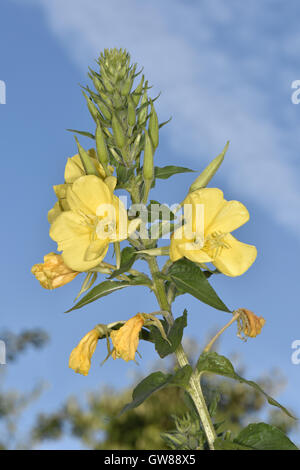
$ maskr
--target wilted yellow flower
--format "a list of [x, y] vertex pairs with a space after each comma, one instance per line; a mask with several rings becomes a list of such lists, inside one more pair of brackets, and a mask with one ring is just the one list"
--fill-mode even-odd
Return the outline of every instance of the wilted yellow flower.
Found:
[[242, 333], [246, 336], [251, 337], [255, 337], [261, 333], [261, 329], [265, 324], [265, 318], [256, 316], [253, 312], [247, 309], [240, 309], [236, 312], [240, 313], [240, 316], [238, 320], [238, 336]]
[[69, 367], [76, 372], [86, 376], [88, 373], [91, 366], [91, 359], [95, 351], [99, 337], [99, 331], [95, 328], [87, 333], [81, 340], [77, 346], [72, 350], [69, 361]]
[[87, 271], [98, 265], [104, 258], [108, 249], [109, 243], [125, 240], [138, 226], [140, 221], [136, 219], [128, 222], [127, 213], [123, 203], [113, 192], [116, 182], [114, 177], [108, 177], [105, 181], [93, 175], [79, 177], [67, 190], [66, 199], [70, 210], [64, 211], [56, 217], [50, 228], [50, 236], [58, 243], [58, 250], [63, 251], [62, 255], [65, 263], [71, 268], [77, 271]]
[[[216, 188], [203, 188], [190, 193], [183, 202], [185, 206], [185, 218], [187, 211], [188, 215], [187, 223], [190, 228], [190, 234], [187, 230], [185, 225], [172, 233], [170, 249], [170, 257], [172, 261], [185, 257], [197, 263], [205, 263], [210, 262], [214, 264], [219, 271], [228, 276], [237, 276], [243, 274], [253, 263], [256, 257], [257, 253], [256, 247], [240, 242], [229, 233], [238, 228], [249, 220], [249, 213], [245, 206], [241, 203], [237, 201], [226, 201], [223, 196], [223, 192]], [[203, 208], [203, 213], [199, 209]]]
[[134, 360], [139, 341], [139, 334], [145, 322], [143, 315], [139, 313], [127, 321], [119, 330], [115, 331], [111, 331], [110, 335], [114, 348], [112, 354], [113, 359], [121, 358], [126, 361]]
[[[69, 186], [82, 176], [86, 174], [79, 154], [77, 154], [72, 157], [68, 158], [65, 168], [64, 179], [66, 183], [58, 185], [53, 186], [54, 191], [58, 199], [54, 206], [48, 213], [48, 220], [51, 224], [59, 214], [63, 211], [70, 209], [67, 200], [67, 190]], [[102, 166], [99, 162], [94, 148], [87, 151], [95, 167], [98, 172], [101, 179], [105, 180], [106, 176], [105, 172]], [[114, 168], [109, 167], [110, 171]]]
[[32, 267], [31, 271], [35, 276], [43, 287], [47, 289], [53, 289], [64, 285], [72, 281], [79, 273], [78, 271], [74, 271], [67, 266], [63, 261], [62, 256], [56, 253], [50, 253], [44, 256], [44, 263], [36, 264]]

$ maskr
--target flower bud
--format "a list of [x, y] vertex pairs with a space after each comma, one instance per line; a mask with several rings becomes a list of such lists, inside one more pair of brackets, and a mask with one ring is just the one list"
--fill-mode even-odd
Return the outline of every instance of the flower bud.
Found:
[[97, 154], [99, 162], [103, 165], [104, 169], [106, 169], [109, 162], [109, 157], [105, 139], [100, 123], [98, 121], [97, 125], [95, 135]]
[[128, 97], [128, 117], [127, 115], [128, 124], [131, 128], [132, 127], [136, 124], [136, 116], [135, 105], [131, 96], [130, 94]]
[[98, 173], [93, 162], [90, 157], [89, 153], [81, 146], [76, 136], [75, 138], [77, 145], [79, 154], [84, 168], [87, 175], [93, 175], [98, 176]]
[[132, 98], [135, 105], [137, 107], [140, 100], [142, 91], [143, 89], [144, 75], [143, 75], [139, 84], [132, 94]]
[[101, 93], [103, 90], [104, 89], [102, 84], [98, 77], [94, 74], [92, 74], [92, 80], [96, 90]]
[[215, 174], [223, 161], [229, 145], [229, 141], [228, 141], [225, 146], [223, 150], [204, 170], [197, 178], [190, 187], [189, 189], [189, 193], [190, 193], [199, 189], [206, 187], [207, 185]]
[[86, 100], [89, 111], [91, 115], [95, 121], [96, 122], [97, 122], [98, 116], [98, 111], [95, 105], [92, 101], [86, 94], [83, 90], [82, 92]]
[[152, 100], [151, 103], [151, 113], [149, 121], [149, 133], [152, 143], [154, 150], [157, 148], [159, 141], [159, 128], [158, 119]]
[[99, 331], [95, 328], [90, 331], [84, 336], [76, 347], [72, 350], [69, 361], [69, 367], [76, 372], [86, 376], [88, 373], [91, 366], [91, 359], [95, 351], [99, 337]]
[[131, 76], [128, 76], [126, 80], [120, 91], [122, 96], [126, 96], [129, 95], [130, 92], [132, 87], [133, 80]]
[[145, 140], [144, 155], [143, 170], [143, 174], [144, 180], [152, 181], [154, 176], [154, 172], [153, 153], [153, 149], [152, 145], [151, 140], [147, 131], [146, 129], [145, 132]]
[[96, 101], [99, 108], [104, 117], [105, 118], [109, 121], [111, 121], [111, 113], [108, 108], [107, 106], [102, 100], [98, 99]]
[[114, 348], [112, 354], [113, 359], [121, 358], [127, 362], [130, 360], [134, 360], [139, 341], [139, 334], [145, 322], [143, 315], [139, 313], [127, 321], [119, 330], [115, 331], [116, 330], [111, 331], [110, 335]]
[[149, 82], [146, 82], [145, 85], [146, 88], [141, 101], [139, 114], [138, 115], [138, 123], [141, 125], [145, 125], [148, 113], [148, 104], [147, 87], [147, 83]]
[[125, 135], [121, 124], [119, 120], [115, 114], [113, 114], [112, 121], [112, 126], [114, 138], [117, 146], [118, 147], [122, 150], [125, 146]]
[[31, 271], [35, 276], [42, 286], [47, 289], [53, 289], [64, 285], [72, 281], [80, 272], [74, 271], [67, 266], [64, 263], [61, 255], [54, 253], [50, 253], [44, 256], [44, 263], [34, 265], [31, 270]]

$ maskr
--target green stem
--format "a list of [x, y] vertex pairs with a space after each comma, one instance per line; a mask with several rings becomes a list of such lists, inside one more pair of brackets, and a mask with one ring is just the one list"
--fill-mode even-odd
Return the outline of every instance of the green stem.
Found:
[[[208, 411], [201, 387], [199, 377], [196, 371], [194, 371], [191, 376], [188, 390], [191, 397], [198, 412], [208, 443], [210, 449], [214, 451], [214, 441], [216, 438], [215, 430]], [[163, 280], [158, 277], [157, 275], [160, 271], [155, 257], [149, 257], [148, 263], [153, 279], [154, 287], [154, 291], [161, 309], [162, 310], [168, 312], [166, 319], [171, 327], [174, 321], [170, 306], [167, 297]], [[181, 343], [175, 352], [175, 354], [180, 367], [190, 364]]]

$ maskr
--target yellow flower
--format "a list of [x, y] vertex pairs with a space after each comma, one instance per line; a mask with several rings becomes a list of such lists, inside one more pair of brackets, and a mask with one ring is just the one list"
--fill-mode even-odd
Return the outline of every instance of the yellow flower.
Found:
[[43, 287], [47, 289], [53, 289], [64, 285], [72, 281], [80, 272], [74, 271], [64, 264], [63, 260], [61, 255], [54, 253], [50, 253], [44, 256], [44, 263], [36, 264], [32, 267], [31, 271], [35, 276]]
[[90, 331], [84, 336], [76, 347], [72, 351], [69, 360], [69, 367], [76, 372], [86, 376], [88, 373], [91, 366], [91, 359], [95, 351], [99, 337], [99, 331], [95, 328]]
[[70, 210], [61, 212], [55, 219], [50, 228], [50, 237], [57, 242], [59, 251], [61, 251], [65, 263], [72, 269], [78, 271], [87, 271], [98, 265], [104, 258], [108, 249], [109, 243], [125, 240], [138, 226], [140, 222], [137, 218], [128, 223], [127, 214], [124, 204], [113, 192], [116, 181], [115, 177], [108, 177], [105, 181], [93, 175], [81, 176], [67, 189], [66, 198]]
[[185, 206], [185, 217], [188, 212], [187, 222], [190, 229], [190, 234], [185, 225], [174, 232], [171, 237], [170, 254], [171, 261], [175, 261], [185, 256], [187, 258], [197, 263], [205, 263], [210, 262], [214, 264], [219, 271], [228, 276], [238, 276], [242, 274], [252, 265], [255, 260], [257, 253], [256, 247], [240, 242], [229, 233], [244, 224], [249, 220], [249, 213], [245, 206], [241, 203], [237, 201], [226, 201], [223, 196], [223, 192], [216, 188], [203, 188], [190, 193], [183, 202]]
[[137, 314], [126, 322], [119, 330], [115, 331], [111, 331], [110, 335], [114, 348], [112, 354], [113, 359], [121, 358], [126, 361], [134, 360], [139, 341], [139, 334], [145, 322], [144, 318], [141, 314]]
[[247, 309], [240, 309], [236, 312], [240, 313], [240, 316], [238, 320], [238, 333], [239, 337], [242, 331], [246, 336], [254, 338], [256, 336], [261, 333], [261, 329], [265, 324], [265, 318], [256, 316], [253, 312]]
[[[69, 186], [82, 176], [86, 174], [79, 154], [77, 154], [72, 157], [68, 158], [65, 169], [64, 178], [66, 183], [62, 184], [53, 186], [54, 191], [58, 199], [54, 206], [48, 213], [48, 220], [51, 225], [55, 219], [62, 211], [69, 210], [69, 206], [67, 200], [67, 190]], [[94, 148], [87, 151], [95, 167], [98, 172], [101, 179], [105, 180], [106, 176], [105, 172], [102, 166], [99, 162]], [[113, 167], [108, 168], [113, 171]]]

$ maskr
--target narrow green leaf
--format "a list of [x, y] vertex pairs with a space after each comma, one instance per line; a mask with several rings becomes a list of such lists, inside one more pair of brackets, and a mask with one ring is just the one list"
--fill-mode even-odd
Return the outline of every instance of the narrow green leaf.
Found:
[[146, 276], [140, 279], [136, 277], [131, 279], [130, 281], [118, 281], [108, 280], [101, 283], [96, 286], [91, 290], [74, 306], [65, 313], [67, 313], [80, 308], [98, 299], [121, 289], [131, 286], [144, 285], [148, 285]]
[[169, 279], [174, 282], [180, 293], [189, 293], [201, 301], [215, 308], [227, 312], [231, 312], [219, 297], [208, 281], [206, 276], [201, 269], [192, 262], [186, 259], [181, 259], [174, 263], [168, 272]]
[[[151, 334], [151, 338], [155, 344], [155, 348], [161, 358], [163, 358], [172, 353], [176, 350], [181, 342], [184, 328], [187, 326], [187, 312], [188, 311], [184, 310], [183, 315], [175, 320], [167, 336], [167, 337], [171, 344], [168, 343], [162, 336], [157, 327], [153, 326], [150, 327]], [[163, 326], [167, 334], [167, 321], [163, 321]]]
[[154, 175], [156, 178], [163, 179], [167, 179], [173, 175], [181, 173], [193, 172], [195, 171], [184, 167], [169, 165], [171, 166], [159, 167], [155, 167], [154, 171]]
[[129, 410], [137, 407], [147, 399], [151, 395], [155, 392], [162, 388], [166, 386], [177, 386], [185, 388], [189, 381], [190, 377], [192, 373], [192, 368], [189, 364], [180, 369], [174, 374], [165, 374], [161, 372], [154, 372], [144, 379], [137, 385], [133, 391], [132, 397], [132, 401], [128, 404], [122, 409], [121, 414]]
[[284, 407], [274, 399], [265, 392], [258, 384], [253, 381], [249, 381], [238, 375], [235, 371], [233, 366], [229, 360], [225, 357], [220, 355], [215, 352], [210, 352], [201, 354], [198, 360], [196, 368], [200, 372], [209, 372], [236, 380], [241, 383], [245, 383], [258, 391], [264, 395], [267, 399], [268, 403], [279, 408], [286, 413], [289, 417], [294, 418], [292, 414]]
[[274, 426], [264, 423], [254, 423], [249, 425], [239, 433], [239, 435], [235, 438], [233, 442], [241, 446], [245, 446], [250, 449], [257, 450], [299, 450], [295, 444], [285, 435], [283, 431]]
[[88, 137], [95, 140], [95, 136], [92, 133], [84, 131], [81, 131], [73, 129], [65, 129], [70, 132], [76, 133], [83, 136]]

